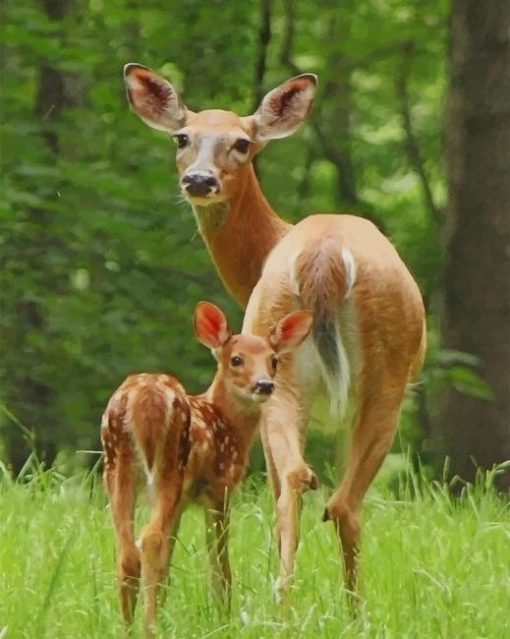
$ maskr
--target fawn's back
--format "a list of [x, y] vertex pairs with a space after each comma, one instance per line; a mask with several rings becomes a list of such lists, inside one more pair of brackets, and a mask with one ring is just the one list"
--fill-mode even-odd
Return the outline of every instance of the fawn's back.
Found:
[[186, 398], [186, 393], [181, 383], [170, 375], [154, 373], [131, 374], [113, 394], [103, 415], [101, 433], [101, 437], [106, 456], [105, 465], [105, 475], [114, 471], [117, 464], [141, 462], [149, 484], [153, 484], [155, 476], [161, 468], [163, 459], [167, 464], [175, 463], [181, 470], [186, 465], [189, 453], [189, 438], [190, 408]]

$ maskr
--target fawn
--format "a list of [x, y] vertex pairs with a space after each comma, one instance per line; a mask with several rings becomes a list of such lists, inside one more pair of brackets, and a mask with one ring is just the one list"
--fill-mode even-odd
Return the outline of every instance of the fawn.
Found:
[[[145, 636], [153, 636], [156, 619], [156, 601], [159, 587], [167, 574], [181, 512], [191, 501], [205, 506], [208, 541], [214, 591], [228, 599], [231, 585], [231, 573], [228, 556], [228, 509], [230, 492], [241, 480], [247, 467], [250, 448], [258, 427], [262, 406], [272, 395], [280, 357], [298, 347], [307, 337], [313, 321], [311, 312], [304, 310], [295, 311], [280, 319], [266, 338], [244, 335], [231, 335], [224, 313], [212, 303], [202, 302], [196, 306], [194, 321], [195, 333], [200, 342], [211, 349], [218, 363], [216, 375], [207, 391], [197, 396], [189, 396], [178, 380], [167, 374], [147, 373], [130, 375], [112, 395], [102, 418], [101, 438], [105, 454], [104, 480], [117, 537], [118, 551], [117, 561], [122, 613], [127, 625], [132, 623], [140, 579], [144, 588]], [[152, 496], [151, 520], [141, 531], [140, 540], [135, 542], [134, 519], [136, 473], [140, 464], [145, 472], [147, 486]]]

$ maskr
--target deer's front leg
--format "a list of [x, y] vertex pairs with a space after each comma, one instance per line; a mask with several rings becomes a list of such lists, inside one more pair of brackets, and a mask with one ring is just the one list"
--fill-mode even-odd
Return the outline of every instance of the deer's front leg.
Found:
[[226, 489], [224, 495], [218, 495], [213, 501], [213, 508], [206, 511], [206, 538], [209, 556], [211, 573], [211, 583], [213, 592], [220, 602], [229, 606], [230, 602], [232, 575], [230, 566], [228, 549], [229, 521], [229, 496]]
[[280, 566], [277, 597], [282, 602], [291, 586], [294, 572], [295, 557], [299, 538], [299, 527], [301, 504], [301, 494], [307, 490], [317, 488], [318, 482], [317, 477], [303, 459], [301, 442], [308, 422], [309, 410], [299, 399], [298, 394], [290, 390], [278, 391], [266, 409], [262, 423], [262, 439], [265, 450], [266, 458], [273, 461], [267, 472], [272, 473], [271, 482], [273, 489], [279, 489], [275, 494], [277, 517], [277, 530], [280, 558]]

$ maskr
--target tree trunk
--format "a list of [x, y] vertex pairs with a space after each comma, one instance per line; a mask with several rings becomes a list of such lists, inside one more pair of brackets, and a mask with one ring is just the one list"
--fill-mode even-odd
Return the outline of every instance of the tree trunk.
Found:
[[[445, 294], [442, 322], [444, 347], [474, 354], [479, 360], [478, 372], [492, 389], [493, 399], [480, 399], [450, 388], [445, 392], [434, 426], [435, 449], [441, 461], [447, 454], [450, 458], [450, 471], [468, 481], [474, 481], [477, 467], [487, 468], [510, 458], [510, 2], [506, 0], [453, 0], [451, 24], [451, 84], [448, 108], [447, 139], [450, 202], [447, 217], [446, 241]], [[510, 474], [499, 479], [502, 487], [510, 486]]]

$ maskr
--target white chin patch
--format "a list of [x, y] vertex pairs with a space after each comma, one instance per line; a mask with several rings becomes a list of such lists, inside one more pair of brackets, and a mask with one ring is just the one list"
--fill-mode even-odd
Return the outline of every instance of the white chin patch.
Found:
[[250, 396], [251, 400], [257, 403], [265, 403], [272, 396], [269, 394], [251, 393]]
[[241, 401], [246, 404], [260, 404], [265, 402], [270, 396], [266, 396], [253, 392], [249, 391], [245, 391], [238, 389], [234, 391], [237, 398]]
[[183, 193], [188, 201], [192, 204], [196, 206], [211, 206], [223, 202], [226, 198], [220, 193], [216, 193], [205, 196], [193, 196], [189, 194], [183, 189]]

